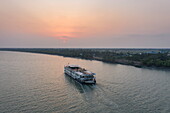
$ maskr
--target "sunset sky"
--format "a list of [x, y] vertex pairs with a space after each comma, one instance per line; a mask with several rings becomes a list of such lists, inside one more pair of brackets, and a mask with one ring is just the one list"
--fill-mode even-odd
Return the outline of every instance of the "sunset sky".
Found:
[[162, 48], [170, 48], [170, 0], [0, 0], [0, 48], [6, 47], [10, 47], [39, 48], [64, 48], [68, 47], [75, 48], [82, 48], [86, 47], [99, 48]]

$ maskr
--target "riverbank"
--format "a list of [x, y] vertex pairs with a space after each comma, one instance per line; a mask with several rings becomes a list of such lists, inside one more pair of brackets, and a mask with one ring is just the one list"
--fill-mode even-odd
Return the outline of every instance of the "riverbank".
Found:
[[74, 48], [1, 48], [0, 51], [11, 51], [26, 52], [37, 53], [54, 55], [58, 55], [66, 57], [71, 57], [85, 59], [92, 60], [96, 60], [110, 63], [119, 64], [129, 65], [137, 67], [155, 67], [166, 68], [170, 68], [170, 49], [109, 49], [105, 48], [101, 49], [91, 48], [90, 49]]

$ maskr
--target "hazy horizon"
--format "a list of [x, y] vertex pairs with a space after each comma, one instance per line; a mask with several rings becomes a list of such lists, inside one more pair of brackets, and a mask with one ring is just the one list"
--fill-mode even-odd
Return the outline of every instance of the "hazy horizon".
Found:
[[166, 0], [148, 0], [150, 1], [142, 0], [92, 0], [94, 1], [86, 0], [70, 0], [72, 1], [64, 0], [60, 1], [50, 0], [21, 0], [6, 0], [4, 1], [0, 1], [0, 48], [170, 48], [170, 6], [170, 1]]

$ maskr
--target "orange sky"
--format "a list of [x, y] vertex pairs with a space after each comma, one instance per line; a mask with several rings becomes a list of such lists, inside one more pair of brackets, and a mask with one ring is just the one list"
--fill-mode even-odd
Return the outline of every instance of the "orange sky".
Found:
[[[60, 1], [54, 0], [5, 0], [0, 2], [0, 42], [2, 47], [17, 47], [20, 43], [25, 43], [26, 47], [74, 47], [94, 47], [137, 47], [137, 45], [141, 45], [138, 47], [162, 47], [170, 45], [167, 41], [169, 41], [170, 17], [169, 9], [170, 1], [166, 0], [151, 0], [147, 1], [143, 0], [80, 0], [64, 0]], [[146, 41], [138, 42], [134, 42], [134, 40], [141, 40], [141, 38]], [[150, 44], [146, 45], [149, 40]], [[22, 44], [18, 47], [24, 46]], [[140, 43], [138, 44], [132, 44], [134, 43]], [[159, 41], [162, 39], [162, 42]], [[93, 43], [97, 43], [96, 45]]]

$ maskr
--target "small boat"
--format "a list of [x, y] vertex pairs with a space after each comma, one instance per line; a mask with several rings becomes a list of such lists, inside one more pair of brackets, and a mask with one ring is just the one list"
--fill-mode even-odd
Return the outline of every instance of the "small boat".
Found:
[[66, 65], [68, 66], [64, 66], [64, 73], [76, 80], [82, 83], [89, 84], [95, 84], [96, 82], [96, 78], [93, 76], [96, 75], [96, 74], [89, 71], [83, 68], [82, 68], [78, 65]]

